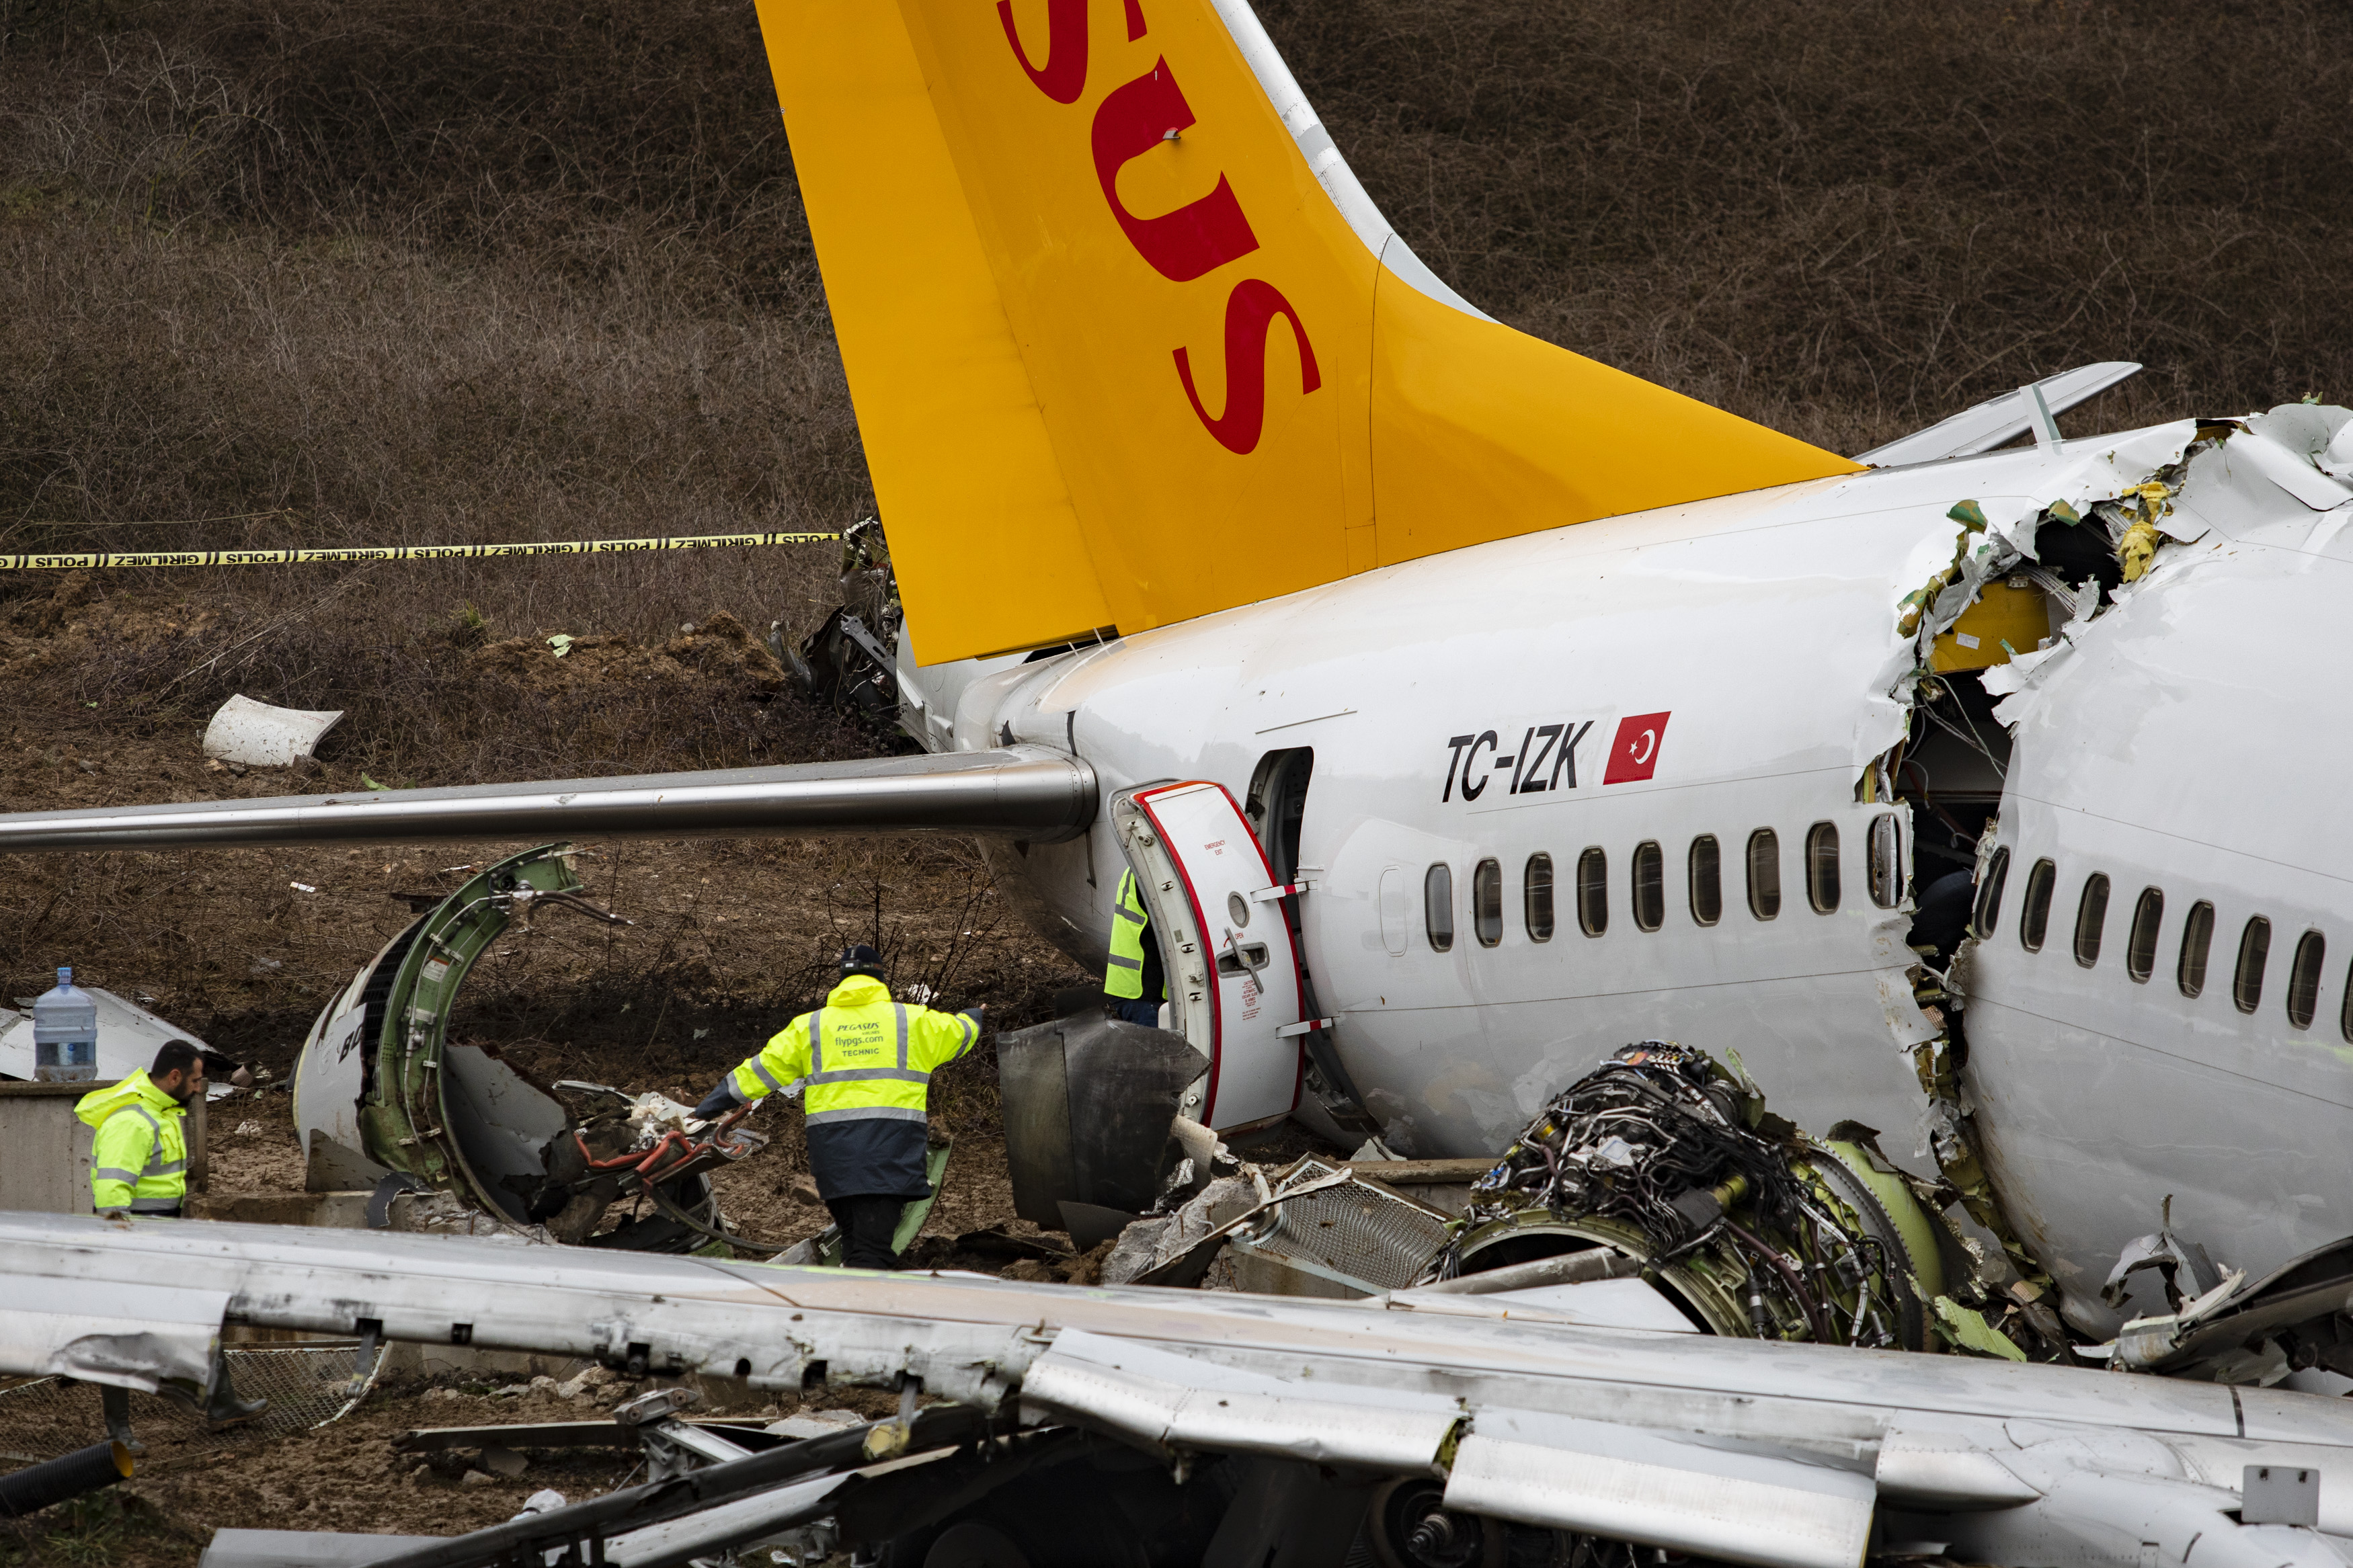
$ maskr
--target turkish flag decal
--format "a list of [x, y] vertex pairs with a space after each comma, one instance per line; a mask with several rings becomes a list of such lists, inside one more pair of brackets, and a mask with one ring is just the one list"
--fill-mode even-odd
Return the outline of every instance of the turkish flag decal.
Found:
[[1662, 739], [1671, 714], [1667, 711], [1622, 718], [1616, 732], [1602, 783], [1606, 784], [1650, 780], [1653, 776]]

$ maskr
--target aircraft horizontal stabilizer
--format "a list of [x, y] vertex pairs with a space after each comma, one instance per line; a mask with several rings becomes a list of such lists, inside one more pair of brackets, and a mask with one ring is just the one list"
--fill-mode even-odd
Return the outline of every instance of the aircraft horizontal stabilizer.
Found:
[[2135, 362], [2105, 362], [2071, 369], [1989, 399], [1923, 429], [1858, 455], [1854, 461], [1879, 468], [1939, 461], [1989, 451], [2023, 434], [2034, 434], [2040, 443], [2058, 440], [2054, 417], [2137, 374], [2144, 366]]
[[1072, 756], [1043, 747], [1019, 746], [1003, 750], [691, 773], [9, 814], [0, 814], [0, 852], [383, 842], [905, 833], [1009, 836], [1036, 842], [1057, 842], [1081, 833], [1095, 815], [1097, 790], [1092, 768]]

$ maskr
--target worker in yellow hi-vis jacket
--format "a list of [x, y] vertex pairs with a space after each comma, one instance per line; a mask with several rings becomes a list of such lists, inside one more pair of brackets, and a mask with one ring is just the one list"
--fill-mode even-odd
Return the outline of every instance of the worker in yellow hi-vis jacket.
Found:
[[[77, 1117], [95, 1130], [90, 1173], [94, 1208], [102, 1215], [137, 1215], [160, 1218], [179, 1218], [185, 1202], [188, 1157], [185, 1126], [186, 1106], [206, 1089], [203, 1054], [193, 1042], [173, 1039], [161, 1047], [149, 1068], [85, 1095], [76, 1105]], [[205, 1411], [208, 1426], [217, 1431], [251, 1420], [267, 1407], [267, 1399], [242, 1400], [234, 1390], [226, 1365], [216, 1352]]]
[[843, 1237], [846, 1266], [889, 1269], [897, 1260], [891, 1245], [904, 1204], [929, 1194], [925, 1166], [929, 1077], [935, 1069], [967, 1055], [981, 1037], [983, 1009], [950, 1014], [893, 1000], [884, 981], [881, 954], [861, 944], [842, 954], [839, 981], [818, 1010], [798, 1016], [735, 1069], [695, 1110], [706, 1121], [773, 1092], [804, 1092], [810, 1172]]
[[1150, 928], [1148, 913], [1143, 906], [1133, 868], [1123, 874], [1115, 899], [1107, 966], [1103, 985], [1116, 1017], [1148, 1027], [1158, 1027], [1160, 1008], [1166, 998], [1165, 968], [1156, 934]]

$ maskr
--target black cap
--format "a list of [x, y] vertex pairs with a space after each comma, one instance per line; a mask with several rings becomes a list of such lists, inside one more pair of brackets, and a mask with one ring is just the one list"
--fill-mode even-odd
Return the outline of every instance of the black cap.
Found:
[[850, 946], [842, 953], [839, 963], [841, 975], [845, 979], [857, 975], [865, 975], [879, 979], [884, 978], [883, 957], [875, 948], [863, 944]]

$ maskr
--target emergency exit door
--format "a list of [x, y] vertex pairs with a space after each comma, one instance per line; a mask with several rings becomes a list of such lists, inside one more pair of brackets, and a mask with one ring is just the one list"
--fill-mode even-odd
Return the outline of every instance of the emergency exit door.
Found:
[[1304, 1066], [1299, 1036], [1303, 991], [1299, 961], [1270, 865], [1246, 818], [1229, 794], [1215, 783], [1189, 782], [1141, 790], [1115, 805], [1114, 816], [1162, 952], [1174, 1025], [1208, 1060], [1202, 1103], [1187, 1113], [1221, 1131], [1284, 1115], [1296, 1106]]

